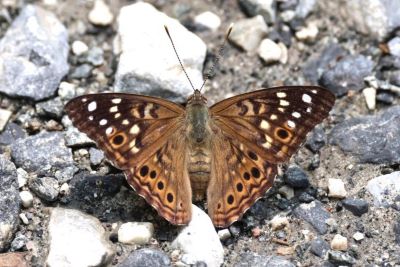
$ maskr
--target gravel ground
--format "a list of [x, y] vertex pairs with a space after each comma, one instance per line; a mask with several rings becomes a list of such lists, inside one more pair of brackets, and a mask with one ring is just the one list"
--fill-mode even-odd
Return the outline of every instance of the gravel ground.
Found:
[[[318, 0], [145, 1], [167, 16], [176, 19], [198, 38], [168, 20], [171, 33], [180, 54], [195, 85], [201, 84], [201, 73], [206, 74], [216, 56], [229, 24], [235, 23], [230, 42], [225, 47], [223, 57], [205, 87], [205, 95], [211, 104], [231, 96], [265, 87], [285, 85], [321, 85], [332, 91], [338, 98], [328, 118], [310, 134], [305, 144], [280, 171], [273, 188], [246, 213], [243, 218], [226, 229], [215, 229], [202, 211], [195, 211], [196, 219], [187, 228], [170, 225], [130, 188], [121, 172], [109, 164], [93, 142], [74, 128], [63, 110], [64, 104], [75, 96], [87, 93], [110, 91], [124, 91], [155, 95], [182, 103], [192, 90], [183, 73], [176, 69], [176, 59], [168, 39], [162, 34], [164, 17], [148, 6], [132, 1], [93, 1], [53, 0], [31, 1], [0, 0], [0, 154], [0, 266], [219, 266], [368, 266], [400, 266], [400, 30], [400, 2], [396, 0], [356, 0], [340, 1]], [[160, 68], [164, 63], [171, 68]]]

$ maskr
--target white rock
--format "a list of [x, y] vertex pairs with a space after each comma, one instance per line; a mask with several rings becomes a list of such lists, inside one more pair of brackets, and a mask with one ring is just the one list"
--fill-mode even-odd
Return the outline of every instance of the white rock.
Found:
[[360, 240], [364, 239], [365, 235], [364, 234], [360, 232], [356, 232], [353, 236], [354, 240], [358, 241], [362, 241]]
[[280, 46], [281, 50], [281, 56], [279, 60], [282, 64], [286, 64], [288, 60], [288, 50], [285, 44], [281, 42], [279, 42], [278, 45]]
[[58, 1], [56, 0], [43, 0], [43, 4], [47, 6], [56, 6], [58, 3]]
[[347, 196], [347, 192], [344, 185], [343, 181], [340, 179], [336, 179], [330, 178], [328, 181], [328, 191], [329, 191], [328, 195], [329, 197], [338, 198], [344, 198]]
[[206, 11], [196, 16], [194, 19], [195, 24], [209, 29], [213, 31], [216, 31], [219, 27], [221, 25], [221, 21], [219, 17], [219, 16], [212, 12], [208, 11]]
[[63, 183], [60, 188], [60, 194], [64, 195], [68, 195], [70, 191], [70, 189], [68, 183]]
[[288, 218], [283, 216], [277, 215], [272, 218], [269, 223], [271, 227], [272, 230], [274, 231], [282, 229], [288, 225], [289, 225], [289, 223]]
[[222, 245], [209, 216], [196, 206], [192, 204], [192, 219], [188, 226], [183, 227], [176, 239], [172, 242], [172, 247], [178, 249], [182, 250], [184, 254], [181, 260], [186, 264], [193, 264], [198, 261], [203, 261], [210, 267], [215, 267], [219, 266], [223, 263], [224, 255], [224, 251]]
[[346, 251], [348, 248], [348, 243], [347, 238], [339, 234], [336, 234], [332, 240], [331, 243], [331, 249], [336, 250]]
[[115, 80], [115, 91], [122, 92], [131, 92], [150, 95], [155, 95], [166, 98], [173, 101], [186, 101], [187, 96], [193, 92], [192, 88], [180, 66], [164, 28], [164, 24], [167, 26], [172, 37], [182, 62], [195, 88], [200, 87], [203, 81], [202, 72], [203, 65], [206, 53], [206, 46], [201, 39], [189, 31], [177, 21], [160, 12], [151, 5], [143, 2], [139, 2], [122, 8], [118, 17], [118, 27], [119, 49], [121, 54]]
[[261, 43], [258, 49], [258, 53], [264, 62], [268, 64], [280, 61], [282, 55], [282, 51], [280, 46], [276, 43], [270, 39], [264, 39]]
[[106, 3], [102, 0], [95, 0], [93, 9], [90, 12], [88, 18], [90, 22], [96, 25], [103, 26], [107, 26], [111, 24], [114, 18], [114, 17], [112, 13]]
[[227, 229], [223, 229], [219, 231], [218, 230], [218, 235], [220, 239], [221, 240], [223, 241], [229, 239], [231, 237], [231, 233], [230, 233], [229, 229], [225, 228]]
[[294, 19], [294, 18], [296, 14], [294, 10], [285, 10], [287, 11], [283, 11], [280, 15], [283, 21], [285, 22], [289, 22]]
[[259, 46], [262, 39], [266, 36], [268, 28], [262, 16], [259, 15], [249, 19], [244, 19], [240, 20], [234, 24], [232, 31], [230, 35], [229, 40], [240, 47], [246, 51], [251, 52], [255, 52]]
[[29, 175], [28, 174], [24, 169], [20, 168], [18, 168], [17, 171], [17, 177], [19, 188], [21, 188], [26, 185], [28, 178]]
[[282, 195], [287, 199], [289, 200], [293, 198], [294, 196], [294, 190], [293, 188], [286, 185], [283, 186], [278, 189], [278, 192]]
[[79, 56], [80, 55], [88, 51], [89, 48], [88, 47], [85, 43], [79, 40], [77, 40], [72, 43], [72, 51], [74, 54]]
[[301, 28], [300, 30], [295, 33], [296, 38], [301, 41], [310, 42], [311, 42], [315, 41], [318, 35], [319, 31], [319, 30], [316, 24], [314, 23], [310, 23], [305, 27]]
[[372, 179], [368, 182], [367, 186], [367, 190], [373, 195], [374, 199], [374, 205], [378, 207], [389, 207], [396, 201], [396, 197], [400, 194], [400, 170], [389, 174], [380, 176]]
[[396, 36], [398, 37], [396, 37], [392, 39], [388, 42], [388, 46], [390, 54], [397, 57], [400, 57], [400, 37]]
[[370, 110], [374, 110], [376, 105], [376, 89], [371, 87], [370, 87], [363, 89], [363, 93], [368, 109]]
[[154, 227], [152, 223], [146, 222], [128, 222], [121, 225], [118, 231], [118, 241], [125, 244], [132, 244], [143, 245], [149, 243], [149, 242], [152, 237], [154, 233]]
[[24, 213], [20, 213], [22, 214], [19, 214], [19, 216], [22, 222], [26, 225], [30, 224], [29, 223], [29, 220]]
[[8, 110], [4, 109], [1, 109], [0, 107], [0, 131], [2, 131], [6, 125], [12, 114], [12, 112]]
[[103, 266], [108, 265], [113, 256], [114, 252], [110, 243], [105, 235], [105, 231], [98, 219], [94, 217], [72, 209], [53, 208], [51, 211], [50, 220], [48, 227], [49, 235], [49, 253], [47, 259], [47, 266], [52, 267], [74, 267]]
[[75, 95], [75, 85], [64, 81], [60, 83], [58, 91], [58, 95], [63, 99], [64, 99], [68, 100], [73, 98]]
[[20, 191], [20, 196], [22, 205], [24, 208], [28, 208], [32, 206], [33, 202], [33, 195], [28, 191], [22, 191], [21, 193]]

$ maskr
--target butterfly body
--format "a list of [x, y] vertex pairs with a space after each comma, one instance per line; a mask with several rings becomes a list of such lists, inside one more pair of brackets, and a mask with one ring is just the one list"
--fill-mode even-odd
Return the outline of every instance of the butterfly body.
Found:
[[208, 108], [206, 100], [198, 90], [190, 97], [185, 107], [163, 99], [147, 96], [115, 93], [84, 95], [71, 100], [66, 106], [66, 110], [76, 127], [94, 140], [113, 164], [124, 171], [128, 182], [161, 216], [174, 224], [186, 224], [190, 221], [192, 200], [200, 200], [206, 196], [208, 212], [215, 226], [226, 227], [240, 218], [253, 203], [263, 196], [268, 189], [272, 187], [278, 164], [287, 162], [305, 140], [307, 133], [311, 130], [327, 116], [335, 101], [333, 94], [323, 88], [312, 86], [295, 86], [264, 89], [228, 98]]

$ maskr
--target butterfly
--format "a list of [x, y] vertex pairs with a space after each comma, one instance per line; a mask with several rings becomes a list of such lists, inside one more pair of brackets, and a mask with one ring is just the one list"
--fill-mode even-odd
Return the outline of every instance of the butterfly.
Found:
[[283, 86], [250, 92], [229, 98], [208, 107], [206, 98], [197, 89], [188, 99], [186, 107], [160, 98], [133, 94], [115, 93], [92, 94], [80, 96], [67, 103], [65, 109], [75, 126], [94, 140], [103, 151], [112, 164], [123, 171], [130, 186], [152, 206], [157, 210], [158, 214], [173, 224], [181, 225], [190, 223], [192, 201], [207, 198], [207, 207], [209, 216], [216, 227], [226, 227], [239, 219], [273, 184], [279, 164], [287, 162], [305, 141], [307, 134], [327, 117], [335, 102], [335, 97], [329, 90], [315, 86]]

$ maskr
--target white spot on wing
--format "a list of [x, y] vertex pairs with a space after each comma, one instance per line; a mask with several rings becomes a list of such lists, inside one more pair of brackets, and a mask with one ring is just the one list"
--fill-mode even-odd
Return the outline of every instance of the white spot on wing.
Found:
[[289, 106], [289, 102], [285, 100], [280, 100], [280, 105], [283, 106]]
[[303, 94], [302, 97], [302, 101], [306, 103], [311, 103], [311, 99], [312, 100], [310, 96], [311, 95], [305, 94]]
[[118, 111], [118, 106], [114, 106], [112, 107], [111, 107], [109, 111], [112, 113], [114, 113]]
[[314, 94], [317, 94], [317, 90], [314, 89], [310, 91]]
[[114, 98], [113, 100], [112, 98], [112, 103], [117, 104], [119, 104], [121, 102], [121, 98]]
[[122, 122], [123, 125], [128, 125], [129, 123], [130, 122], [126, 119], [125, 118]]
[[311, 113], [312, 109], [311, 107], [308, 107], [306, 110], [307, 113]]
[[270, 128], [270, 124], [265, 120], [262, 120], [260, 126], [262, 129], [268, 130]]
[[285, 109], [280, 107], [279, 106], [278, 111], [279, 111], [283, 113], [285, 112]]
[[293, 121], [289, 120], [288, 119], [287, 124], [290, 128], [295, 128], [296, 125]]
[[102, 125], [106, 125], [107, 124], [107, 120], [105, 119], [101, 119], [103, 120], [100, 120], [99, 124]]
[[276, 120], [277, 118], [278, 117], [274, 114], [271, 114], [270, 119], [271, 120]]
[[121, 115], [120, 113], [116, 113], [114, 116], [115, 119], [119, 118]]
[[130, 130], [130, 133], [135, 135], [139, 133], [140, 129], [137, 124], [136, 124], [132, 126]]
[[276, 94], [278, 98], [285, 98], [287, 96], [285, 92], [279, 92]]
[[112, 127], [108, 127], [106, 130], [106, 134], [109, 135], [113, 132], [113, 128]]
[[95, 110], [96, 110], [97, 106], [97, 105], [96, 101], [91, 101], [93, 102], [89, 103], [88, 107], [88, 111], [91, 112]]
[[84, 103], [87, 102], [87, 98], [82, 98], [82, 102]]
[[88, 119], [91, 121], [94, 119], [93, 116], [89, 116]]
[[301, 116], [302, 115], [298, 112], [294, 112], [293, 111], [292, 116], [296, 118], [300, 118]]

